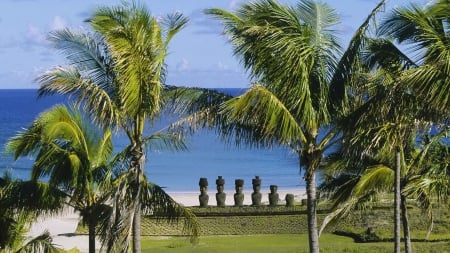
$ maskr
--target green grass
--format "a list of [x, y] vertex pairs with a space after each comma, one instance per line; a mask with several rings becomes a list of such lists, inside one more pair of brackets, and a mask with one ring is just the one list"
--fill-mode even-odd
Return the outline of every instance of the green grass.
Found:
[[[143, 237], [142, 242], [143, 252], [159, 252], [163, 253], [186, 252], [204, 253], [208, 252], [221, 253], [226, 253], [230, 252], [237, 253], [255, 252], [262, 253], [298, 253], [309, 252], [308, 243], [308, 239], [306, 234], [295, 235], [257, 235], [223, 236], [210, 236], [202, 237], [198, 245], [192, 246], [186, 239], [173, 237], [167, 238]], [[392, 252], [394, 246], [392, 242], [372, 243], [354, 243], [352, 239], [345, 237], [328, 234], [324, 234], [320, 239], [320, 247], [322, 253], [341, 253], [339, 252], [354, 253], [360, 252], [369, 253]], [[412, 244], [414, 252], [433, 253], [450, 253], [450, 242], [416, 242]]]
[[[216, 253], [225, 252], [256, 252], [260, 253], [273, 252], [288, 252], [292, 253], [309, 252], [308, 245], [306, 215], [303, 207], [298, 207], [287, 209], [283, 207], [271, 208], [210, 208], [204, 209], [192, 208], [195, 213], [199, 214], [198, 220], [201, 228], [201, 235], [199, 245], [192, 246], [186, 238], [180, 237], [183, 223], [170, 225], [165, 222], [158, 222], [146, 216], [142, 222], [142, 240], [143, 252], [212, 252]], [[393, 246], [393, 211], [390, 204], [381, 204], [364, 212], [355, 212], [349, 217], [327, 228], [320, 241], [321, 253], [360, 252], [393, 252]], [[446, 252], [450, 253], [450, 213], [449, 205], [443, 205], [434, 210], [434, 228], [430, 238], [431, 242], [424, 242], [427, 225], [426, 217], [419, 208], [412, 205], [408, 208], [414, 252], [437, 253]], [[339, 236], [331, 233], [340, 232], [358, 236], [364, 235], [369, 226], [382, 242], [370, 243], [355, 243], [351, 237]], [[318, 215], [319, 225], [326, 214], [326, 209], [320, 209]], [[79, 232], [84, 233], [88, 232], [85, 227], [79, 226]]]

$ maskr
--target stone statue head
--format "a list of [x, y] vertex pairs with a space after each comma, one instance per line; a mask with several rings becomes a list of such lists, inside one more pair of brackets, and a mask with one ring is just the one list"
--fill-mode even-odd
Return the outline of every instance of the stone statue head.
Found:
[[203, 194], [207, 192], [208, 184], [207, 178], [200, 178], [199, 182], [200, 192]]
[[271, 193], [275, 193], [277, 191], [278, 187], [277, 185], [270, 185], [270, 189]]
[[259, 176], [255, 176], [254, 180], [253, 178], [252, 181], [254, 191], [258, 191], [260, 190], [261, 182], [261, 178], [260, 180]]
[[217, 180], [216, 178], [217, 191], [220, 193], [222, 193], [224, 189], [225, 180], [221, 177], [223, 176], [218, 176]]
[[244, 182], [244, 180], [242, 179], [236, 179], [235, 182], [235, 188], [237, 193], [242, 193]]

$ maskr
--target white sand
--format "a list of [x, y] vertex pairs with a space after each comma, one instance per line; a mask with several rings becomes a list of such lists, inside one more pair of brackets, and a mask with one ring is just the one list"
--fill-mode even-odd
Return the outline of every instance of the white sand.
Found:
[[[32, 226], [27, 236], [30, 238], [37, 236], [47, 230], [53, 238], [53, 243], [67, 250], [76, 248], [82, 252], [88, 252], [88, 235], [74, 235], [80, 218], [78, 214], [71, 208], [67, 208], [61, 215], [38, 219]], [[169, 192], [170, 196], [179, 203], [185, 206], [198, 206], [199, 202], [198, 198], [199, 192]], [[293, 194], [296, 201], [306, 198], [306, 193], [304, 189], [279, 189], [278, 191], [281, 204], [284, 203], [285, 195], [289, 193]], [[216, 204], [215, 195], [216, 191], [208, 191], [209, 199], [209, 206], [215, 206]], [[227, 196], [226, 201], [226, 205], [234, 205], [233, 192], [226, 192]], [[245, 190], [244, 205], [251, 205], [251, 192]], [[268, 203], [268, 195], [269, 191], [261, 191], [262, 195], [262, 203]], [[97, 241], [96, 246], [99, 250], [101, 244]]]
[[46, 231], [49, 232], [53, 239], [53, 243], [59, 247], [66, 249], [66, 250], [76, 248], [83, 252], [88, 252], [88, 235], [74, 235], [75, 232], [80, 219], [79, 215], [71, 208], [69, 207], [60, 214], [55, 216], [49, 217], [44, 217], [37, 220], [31, 227], [27, 235], [30, 239], [39, 235]]

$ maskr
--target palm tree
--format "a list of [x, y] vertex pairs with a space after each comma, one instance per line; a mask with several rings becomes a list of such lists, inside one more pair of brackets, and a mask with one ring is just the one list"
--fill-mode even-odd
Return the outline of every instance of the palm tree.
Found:
[[[429, 228], [425, 239], [428, 239], [433, 229], [433, 217], [432, 208], [435, 202], [438, 204], [442, 201], [446, 201], [450, 193], [449, 184], [450, 186], [449, 155], [449, 148], [448, 144], [438, 142], [436, 145], [432, 145], [429, 149], [427, 159], [423, 161], [424, 165], [419, 169], [417, 174], [410, 177], [409, 179], [409, 183], [403, 190], [406, 195], [415, 196], [419, 201], [421, 207], [425, 210], [429, 220]], [[430, 142], [427, 138], [425, 142]]]
[[[389, 146], [397, 154], [396, 185], [396, 197], [395, 248], [397, 253], [400, 249], [400, 211], [404, 197], [400, 192], [400, 173], [406, 173], [405, 153], [409, 141], [401, 132], [405, 133], [409, 132], [414, 134], [419, 123], [433, 122], [444, 125], [448, 113], [444, 105], [448, 102], [446, 92], [448, 57], [447, 58], [448, 48], [446, 29], [446, 12], [441, 12], [449, 7], [445, 1], [438, 2], [425, 8], [420, 8], [412, 4], [407, 8], [399, 8], [393, 11], [382, 23], [379, 27], [379, 35], [389, 40], [373, 40], [371, 52], [367, 59], [370, 67], [383, 71], [384, 77], [389, 77], [379, 87], [385, 87], [387, 83], [392, 83], [392, 87], [373, 96], [369, 95], [368, 103], [360, 109], [360, 114], [355, 121], [363, 128], [361, 138], [356, 138], [349, 142], [355, 144], [356, 140], [365, 139], [365, 151], [376, 146], [380, 148]], [[390, 40], [412, 48], [415, 52], [405, 53], [401, 52]], [[407, 251], [411, 250], [409, 241], [405, 239]], [[423, 95], [420, 100], [416, 99], [418, 93]], [[356, 150], [353, 144], [351, 149]], [[446, 131], [445, 127], [442, 131]]]
[[[349, 157], [347, 152], [341, 150], [328, 158], [326, 163], [324, 179], [319, 191], [331, 201], [331, 213], [327, 215], [322, 224], [321, 231], [329, 224], [352, 214], [354, 210], [367, 210], [380, 198], [394, 190], [394, 183], [396, 179], [395, 173], [397, 165], [397, 155], [381, 150], [373, 155], [366, 154], [358, 156], [354, 154]], [[405, 162], [401, 177], [401, 197], [400, 201], [401, 221], [404, 233], [406, 253], [412, 251], [406, 200], [415, 199], [420, 206], [428, 215], [430, 223], [428, 237], [432, 227], [432, 204], [435, 198], [442, 198], [447, 188], [442, 186], [449, 180], [446, 170], [438, 172], [442, 162], [436, 158], [437, 147], [443, 146], [439, 142], [447, 132], [444, 131], [430, 138], [426, 136], [419, 136], [426, 141], [420, 144], [413, 137], [406, 150], [405, 157], [401, 163]]]
[[0, 252], [59, 252], [58, 248], [52, 244], [52, 239], [49, 233], [46, 231], [31, 240], [25, 241], [25, 234], [31, 223], [40, 215], [46, 215], [58, 212], [62, 209], [66, 195], [57, 189], [52, 187], [47, 184], [39, 182], [16, 180], [6, 173], [3, 177], [0, 177], [0, 228], [2, 232], [0, 236]]
[[[420, 108], [420, 102], [416, 97], [411, 95], [399, 78], [405, 70], [418, 66], [413, 61], [404, 55], [389, 41], [378, 39], [374, 39], [368, 45], [368, 50], [365, 54], [365, 62], [373, 77], [369, 77], [365, 95], [366, 101], [362, 106], [351, 114], [346, 122], [351, 127], [344, 131], [344, 135], [347, 140], [347, 151], [352, 155], [359, 156], [378, 152], [396, 154], [391, 160], [395, 162], [394, 201], [394, 232], [396, 253], [400, 250], [401, 227], [400, 214], [403, 199], [407, 201], [401, 193], [401, 182], [402, 174], [406, 173], [406, 167], [407, 153], [415, 137], [419, 125], [417, 121], [423, 119], [422, 115], [426, 115], [426, 111]], [[405, 238], [409, 238], [409, 231], [405, 229]], [[406, 240], [408, 249], [410, 249], [410, 241]]]
[[[435, 4], [422, 8], [412, 5], [407, 8], [399, 8], [393, 11], [381, 24], [379, 30], [379, 35], [386, 38], [392, 39], [400, 44], [407, 45], [415, 51], [411, 55], [415, 58], [410, 58], [395, 47], [391, 42], [386, 40], [378, 45], [382, 52], [377, 54], [373, 54], [372, 61], [384, 69], [385, 74], [390, 72], [390, 82], [394, 81], [392, 92], [386, 92], [387, 103], [378, 104], [379, 108], [371, 107], [383, 115], [392, 114], [384, 119], [371, 118], [372, 122], [378, 121], [378, 127], [371, 128], [366, 125], [360, 125], [367, 129], [372, 129], [365, 134], [372, 132], [372, 136], [365, 135], [368, 146], [390, 146], [397, 154], [395, 207], [396, 212], [395, 231], [395, 246], [396, 252], [400, 252], [400, 208], [401, 204], [400, 181], [401, 170], [405, 168], [404, 153], [405, 144], [408, 140], [405, 135], [417, 122], [440, 122], [444, 123], [448, 113], [446, 110], [448, 81], [448, 48], [446, 28], [448, 21], [445, 10], [449, 8], [447, 1], [439, 1]], [[423, 94], [421, 100], [414, 101], [408, 98], [412, 95]], [[411, 245], [406, 245], [409, 252]], [[381, 139], [385, 144], [379, 145]], [[383, 126], [383, 122], [389, 124]]]
[[108, 199], [108, 195], [104, 193], [111, 180], [111, 170], [108, 165], [113, 152], [111, 137], [111, 131], [102, 132], [91, 124], [75, 109], [70, 110], [65, 106], [57, 105], [39, 115], [31, 126], [11, 139], [8, 143], [8, 149], [12, 151], [16, 160], [21, 156], [37, 155], [32, 170], [32, 180], [36, 182], [43, 178], [48, 177], [48, 184], [53, 187], [61, 189], [69, 199], [67, 203], [80, 213], [84, 223], [88, 226], [89, 234], [89, 252], [95, 252], [95, 244], [96, 226], [110, 211], [110, 207], [104, 202]]
[[357, 31], [351, 41], [348, 49], [342, 54], [333, 28], [339, 21], [337, 13], [327, 5], [310, 0], [304, 0], [291, 7], [284, 6], [273, 0], [263, 0], [242, 5], [233, 13], [219, 9], [209, 9], [205, 12], [219, 19], [224, 23], [225, 31], [234, 47], [234, 53], [240, 57], [244, 66], [258, 82], [243, 95], [226, 102], [221, 111], [223, 118], [220, 127], [225, 136], [234, 135], [238, 144], [242, 143], [254, 146], [286, 145], [299, 157], [300, 165], [305, 168], [304, 180], [306, 181], [307, 197], [308, 228], [310, 252], [319, 252], [316, 211], [317, 204], [315, 174], [321, 161], [323, 152], [338, 140], [338, 130], [331, 126], [339, 115], [345, 112], [343, 105], [350, 105], [346, 99], [347, 85], [353, 81], [351, 77], [358, 62], [358, 53], [364, 44], [365, 35], [372, 18], [383, 5], [384, 1], [380, 2]]
[[[144, 175], [145, 151], [149, 148], [158, 148], [163, 147], [181, 151], [186, 148], [181, 135], [174, 133], [159, 132], [144, 137], [146, 122], [150, 125], [159, 115], [164, 104], [163, 94], [165, 90], [163, 84], [166, 70], [165, 59], [170, 41], [186, 24], [188, 20], [179, 13], [170, 14], [160, 19], [151, 16], [146, 7], [134, 3], [121, 5], [123, 6], [98, 8], [88, 22], [95, 32], [78, 32], [69, 30], [57, 31], [50, 38], [56, 47], [66, 54], [69, 64], [63, 67], [57, 67], [41, 75], [38, 79], [41, 85], [39, 92], [41, 96], [58, 93], [71, 95], [75, 102], [91, 115], [94, 121], [102, 127], [109, 127], [123, 131], [131, 142], [121, 154], [122, 161], [127, 161], [128, 167], [126, 175], [118, 176], [115, 185], [122, 187], [114, 199], [117, 209], [119, 203], [124, 203], [134, 213], [128, 221], [133, 230], [128, 230], [127, 226], [114, 226], [121, 229], [124, 240], [123, 248], [127, 249], [129, 244], [129, 231], [133, 233], [133, 252], [140, 252], [140, 234], [141, 212], [147, 210], [148, 206], [143, 206], [140, 200], [152, 198], [142, 195], [148, 184]], [[195, 238], [198, 234], [198, 227], [190, 211], [177, 206], [172, 209], [178, 215], [184, 215], [190, 222], [189, 231]], [[123, 224], [118, 217], [111, 221]], [[123, 214], [113, 211], [114, 216]], [[172, 200], [170, 197], [162, 200]]]

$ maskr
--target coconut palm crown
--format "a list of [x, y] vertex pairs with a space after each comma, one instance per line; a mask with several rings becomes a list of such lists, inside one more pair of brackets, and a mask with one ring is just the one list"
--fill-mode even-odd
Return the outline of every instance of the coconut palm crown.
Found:
[[[146, 135], [145, 131], [160, 114], [164, 104], [163, 92], [165, 87], [163, 83], [166, 72], [165, 59], [170, 41], [186, 24], [188, 19], [179, 13], [170, 14], [161, 18], [154, 17], [144, 5], [133, 2], [114, 7], [99, 7], [87, 21], [94, 31], [76, 31], [67, 29], [52, 33], [50, 39], [56, 47], [63, 52], [69, 62], [67, 66], [56, 67], [37, 77], [41, 85], [39, 92], [41, 96], [53, 94], [67, 94], [92, 117], [95, 122], [103, 127], [109, 127], [122, 131], [129, 138], [129, 144], [120, 155], [127, 168], [126, 175], [117, 175], [116, 180], [127, 182], [116, 182], [115, 186], [128, 189], [117, 189], [114, 205], [123, 204], [134, 213], [131, 219], [126, 219], [132, 228], [133, 252], [140, 252], [140, 217], [142, 211], [149, 209], [141, 204], [140, 200], [153, 198], [140, 196], [144, 193], [149, 193], [144, 168], [146, 159], [145, 152], [150, 148], [168, 148], [174, 150], [182, 150], [186, 148], [183, 140], [179, 134], [159, 132]], [[121, 243], [122, 250], [128, 250], [130, 239], [129, 227], [120, 226], [122, 232], [113, 233], [116, 236], [121, 233], [121, 240], [112, 237], [104, 244], [111, 246], [110, 242]], [[189, 225], [189, 231], [195, 238], [198, 234], [198, 227]], [[186, 214], [189, 218], [193, 218], [192, 214], [185, 210], [177, 215]], [[119, 217], [110, 219], [112, 223], [120, 223]], [[121, 215], [124, 213], [114, 211], [113, 215]], [[181, 210], [180, 207], [171, 210]]]
[[95, 252], [95, 228], [104, 218], [109, 213], [111, 208], [105, 203], [108, 199], [107, 190], [111, 181], [111, 169], [109, 164], [112, 157], [113, 148], [111, 137], [111, 131], [101, 131], [90, 123], [90, 121], [74, 108], [70, 109], [62, 105], [57, 105], [52, 108], [40, 114], [31, 125], [31, 126], [10, 139], [7, 145], [8, 149], [14, 153], [16, 160], [21, 156], [35, 155], [35, 159], [32, 169], [31, 179], [35, 182], [48, 179], [48, 184], [52, 187], [60, 190], [67, 199], [67, 203], [80, 213], [83, 221], [89, 228], [89, 252]]
[[233, 46], [234, 52], [253, 79], [257, 81], [245, 94], [225, 103], [221, 111], [224, 119], [219, 127], [225, 136], [235, 135], [236, 143], [257, 146], [287, 145], [298, 157], [301, 167], [305, 168], [304, 178], [306, 182], [309, 238], [310, 252], [319, 252], [319, 246], [317, 229], [315, 173], [319, 166], [324, 151], [335, 143], [338, 137], [338, 129], [331, 127], [337, 116], [346, 111], [341, 105], [348, 105], [346, 88], [353, 80], [351, 76], [357, 66], [359, 51], [364, 43], [364, 39], [371, 19], [383, 5], [383, 1], [370, 13], [367, 19], [356, 32], [350, 43], [348, 50], [342, 52], [335, 28], [339, 22], [338, 13], [326, 4], [310, 0], [303, 0], [292, 6], [284, 6], [273, 0], [262, 0], [242, 5], [233, 12], [217, 9], [210, 9], [205, 12], [220, 20], [224, 26], [224, 31]]

